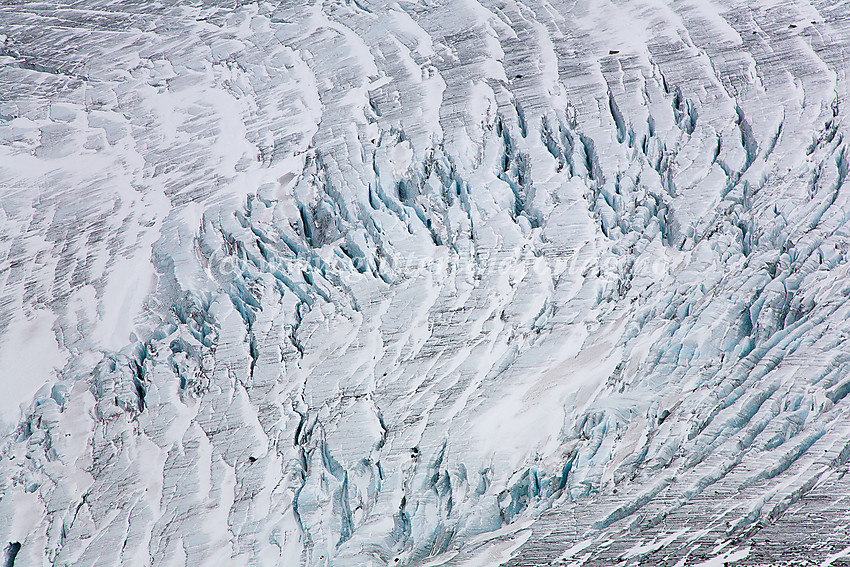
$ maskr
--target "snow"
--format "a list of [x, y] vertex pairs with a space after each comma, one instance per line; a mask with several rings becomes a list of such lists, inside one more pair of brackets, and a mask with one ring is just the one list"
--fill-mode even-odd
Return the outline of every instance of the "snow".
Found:
[[7, 432], [21, 417], [24, 409], [31, 401], [38, 391], [55, 380], [58, 373], [69, 358], [69, 353], [60, 346], [56, 339], [54, 328], [57, 318], [46, 309], [31, 314], [29, 321], [25, 318], [14, 320], [6, 332], [6, 339], [0, 345], [0, 384], [3, 394], [0, 404], [0, 427]]
[[1, 7], [0, 114], [0, 547], [20, 543], [15, 565], [416, 565], [783, 564], [802, 558], [829, 566], [847, 556], [850, 485], [848, 247], [845, 45], [850, 35], [846, 6], [825, 2], [662, 1], [594, 3], [581, 0], [416, 2], [121, 4], [86, 0], [60, 10], [30, 1]]

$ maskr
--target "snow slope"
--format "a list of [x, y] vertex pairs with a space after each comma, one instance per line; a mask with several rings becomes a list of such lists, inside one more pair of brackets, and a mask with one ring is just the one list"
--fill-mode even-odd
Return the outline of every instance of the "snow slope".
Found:
[[0, 7], [0, 536], [7, 565], [189, 565], [432, 566], [785, 564], [793, 560], [837, 565], [850, 559], [850, 414], [850, 301], [846, 105], [850, 2], [833, 1], [343, 0], [322, 2], [6, 0]]

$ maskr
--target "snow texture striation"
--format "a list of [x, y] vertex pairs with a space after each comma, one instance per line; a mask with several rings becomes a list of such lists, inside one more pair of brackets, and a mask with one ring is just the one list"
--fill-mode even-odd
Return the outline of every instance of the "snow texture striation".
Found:
[[239, 0], [3, 0], [0, 7], [0, 545], [4, 566], [442, 566], [843, 564], [850, 562], [850, 195], [847, 121], [850, 3], [845, 0], [349, 0], [254, 2]]

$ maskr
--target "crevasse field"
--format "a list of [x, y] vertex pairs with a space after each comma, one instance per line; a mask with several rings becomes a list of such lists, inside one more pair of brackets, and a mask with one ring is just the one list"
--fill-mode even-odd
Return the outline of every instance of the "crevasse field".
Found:
[[6, 566], [367, 566], [850, 565], [850, 150], [846, 120], [850, 63], [850, 3], [845, 0], [52, 0], [1, 0], [0, 13], [0, 562]]

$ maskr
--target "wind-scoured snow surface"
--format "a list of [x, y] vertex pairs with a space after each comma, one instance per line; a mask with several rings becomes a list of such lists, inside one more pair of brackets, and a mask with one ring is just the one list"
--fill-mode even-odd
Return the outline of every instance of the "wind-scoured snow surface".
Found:
[[828, 566], [850, 561], [850, 323], [848, 90], [850, 3], [843, 1], [366, 0], [302, 2], [99, 0], [4, 0], [0, 7], [0, 548], [5, 567], [53, 565], [455, 566], [784, 564], [795, 559]]

